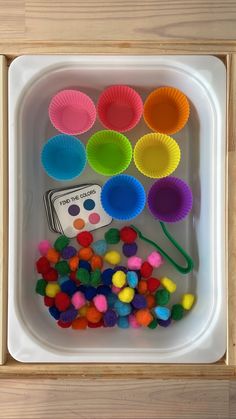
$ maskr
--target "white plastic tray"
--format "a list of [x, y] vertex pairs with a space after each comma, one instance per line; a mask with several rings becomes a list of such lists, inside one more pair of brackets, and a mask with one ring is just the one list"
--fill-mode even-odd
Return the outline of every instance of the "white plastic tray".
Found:
[[[226, 91], [226, 72], [223, 63], [217, 58], [210, 56], [133, 56], [22, 56], [12, 62], [9, 72], [9, 299], [8, 346], [12, 357], [23, 362], [166, 362], [205, 363], [217, 361], [224, 353], [226, 348], [226, 289], [225, 238], [225, 155], [226, 149], [225, 126]], [[197, 296], [197, 301], [193, 309], [182, 321], [174, 323], [166, 329], [160, 327], [152, 331], [144, 328], [124, 330], [118, 328], [80, 331], [58, 328], [44, 306], [42, 298], [35, 293], [36, 273], [33, 265], [37, 255], [37, 243], [44, 238], [55, 240], [56, 235], [49, 232], [43, 205], [43, 193], [50, 188], [61, 186], [61, 183], [52, 181], [43, 171], [40, 164], [40, 152], [42, 144], [57, 131], [49, 123], [47, 108], [52, 95], [63, 88], [77, 88], [87, 93], [96, 101], [100, 92], [107, 86], [118, 83], [132, 85], [145, 98], [150, 91], [161, 85], [175, 86], [187, 95], [191, 103], [191, 115], [187, 126], [175, 136], [181, 148], [182, 160], [175, 174], [189, 182], [194, 193], [194, 208], [187, 220], [171, 226], [170, 230], [190, 253], [195, 261], [195, 269], [190, 275], [182, 276], [166, 263], [161, 272], [171, 277], [177, 282], [178, 289], [172, 301], [177, 302], [183, 292], [194, 292]], [[153, 220], [146, 209], [135, 222], [145, 234], [164, 246], [174, 256], [160, 231], [159, 224]], [[74, 183], [94, 182], [102, 184], [106, 179], [87, 168], [85, 174]], [[128, 137], [133, 141], [149, 131], [142, 121]], [[127, 172], [139, 178], [146, 187], [152, 182], [143, 176], [131, 165]], [[145, 254], [152, 249], [140, 246], [139, 250]], [[91, 131], [79, 137], [85, 141], [91, 135]], [[105, 232], [99, 229], [95, 236], [99, 239]], [[92, 132], [102, 127], [97, 122]]]

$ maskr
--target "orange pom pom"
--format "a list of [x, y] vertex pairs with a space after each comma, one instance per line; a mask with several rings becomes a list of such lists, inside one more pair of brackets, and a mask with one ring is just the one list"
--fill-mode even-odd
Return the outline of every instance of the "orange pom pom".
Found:
[[135, 315], [137, 322], [142, 326], [148, 326], [151, 322], [153, 319], [153, 317], [150, 312], [149, 309], [141, 309], [137, 311]]
[[84, 317], [79, 317], [72, 321], [72, 329], [77, 329], [75, 330], [81, 329], [79, 330], [86, 329], [88, 324], [88, 320]]
[[54, 248], [50, 248], [48, 251], [46, 256], [48, 261], [55, 264], [59, 261], [60, 257], [60, 253], [55, 250]]
[[103, 261], [102, 257], [98, 255], [94, 255], [91, 260], [91, 266], [93, 270], [98, 269], [102, 269], [103, 265]]
[[85, 260], [87, 261], [91, 259], [93, 255], [93, 251], [92, 248], [88, 247], [85, 247], [80, 249], [78, 254], [80, 259]]
[[101, 319], [103, 314], [96, 309], [96, 308], [92, 306], [88, 308], [86, 315], [87, 320], [92, 323], [98, 323]]
[[140, 280], [138, 284], [138, 292], [141, 294], [145, 294], [147, 290], [147, 281], [145, 280]]
[[149, 309], [150, 309], [154, 307], [155, 307], [156, 303], [155, 301], [155, 297], [151, 294], [149, 294], [146, 296], [147, 306]]
[[78, 267], [79, 262], [79, 258], [78, 256], [74, 256], [70, 259], [69, 259], [68, 263], [71, 270], [72, 271], [76, 271]]

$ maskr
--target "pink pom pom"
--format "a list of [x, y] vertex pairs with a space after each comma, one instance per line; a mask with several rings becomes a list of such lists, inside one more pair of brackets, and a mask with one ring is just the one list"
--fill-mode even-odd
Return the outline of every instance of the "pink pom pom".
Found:
[[153, 251], [147, 258], [147, 260], [149, 263], [153, 268], [157, 268], [161, 266], [164, 262], [164, 260], [160, 253], [156, 252], [158, 251]]
[[121, 288], [117, 287], [113, 285], [112, 284], [112, 288], [111, 288], [113, 293], [116, 294], [118, 294], [121, 290]]
[[94, 297], [93, 301], [95, 306], [98, 311], [102, 313], [106, 312], [108, 307], [106, 297], [103, 295], [98, 295]]
[[127, 265], [130, 270], [139, 270], [141, 267], [142, 263], [142, 259], [136, 256], [131, 256], [133, 257], [128, 258]]
[[136, 319], [135, 315], [131, 314], [129, 316], [129, 323], [130, 327], [134, 328], [138, 328], [141, 327], [140, 324], [139, 325]]
[[80, 309], [82, 307], [86, 304], [86, 300], [82, 292], [78, 291], [72, 296], [71, 301], [73, 305], [76, 309]]
[[48, 240], [45, 240], [41, 241], [38, 245], [38, 249], [40, 253], [42, 256], [46, 255], [48, 251], [51, 247], [51, 245], [49, 241]]

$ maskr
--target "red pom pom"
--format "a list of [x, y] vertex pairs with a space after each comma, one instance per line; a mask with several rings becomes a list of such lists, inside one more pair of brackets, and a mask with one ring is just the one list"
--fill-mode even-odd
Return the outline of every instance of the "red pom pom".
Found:
[[155, 292], [159, 287], [161, 283], [160, 282], [157, 278], [151, 277], [149, 279], [148, 277], [147, 284], [148, 290], [151, 292]]
[[145, 261], [142, 265], [140, 271], [141, 277], [145, 278], [149, 278], [151, 275], [153, 271], [153, 267], [148, 263], [150, 262]]
[[69, 276], [71, 280], [73, 280], [78, 286], [80, 283], [80, 282], [76, 277], [76, 271], [72, 271], [74, 272], [71, 272]]
[[86, 231], [82, 232], [77, 235], [77, 241], [81, 246], [85, 247], [89, 247], [90, 245], [93, 241], [93, 237], [91, 233]]
[[123, 242], [128, 243], [132, 243], [136, 240], [137, 236], [137, 233], [133, 228], [129, 227], [123, 227], [120, 231], [120, 238]]
[[43, 279], [45, 279], [47, 281], [56, 281], [58, 278], [58, 273], [56, 269], [52, 268], [50, 268], [49, 271], [43, 274]]
[[55, 304], [56, 308], [60, 311], [65, 311], [70, 305], [70, 300], [69, 296], [65, 293], [64, 292], [60, 292], [56, 294], [55, 299]]
[[50, 307], [54, 305], [54, 303], [55, 299], [47, 296], [44, 296], [44, 302], [45, 306]]
[[41, 257], [37, 260], [36, 265], [37, 272], [43, 274], [47, 272], [50, 268], [50, 264], [46, 257], [44, 256]]
[[57, 323], [59, 327], [63, 328], [67, 328], [71, 327], [72, 323], [73, 322], [63, 322], [60, 320], [58, 320]]
[[96, 328], [103, 327], [104, 325], [103, 319], [102, 318], [99, 322], [95, 323], [89, 322], [88, 320], [88, 327], [91, 328]]

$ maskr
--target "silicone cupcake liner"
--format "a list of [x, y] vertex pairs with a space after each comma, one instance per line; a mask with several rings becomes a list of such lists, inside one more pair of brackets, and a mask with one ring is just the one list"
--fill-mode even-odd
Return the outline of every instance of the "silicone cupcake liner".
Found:
[[129, 175], [118, 175], [114, 177], [109, 179], [104, 185], [102, 189], [101, 196], [101, 203], [104, 210], [113, 218], [119, 220], [128, 220], [132, 219], [136, 217], [143, 211], [145, 204], [146, 200], [146, 196], [144, 188], [140, 182], [135, 178]]
[[147, 201], [149, 210], [154, 217], [160, 221], [171, 223], [177, 222], [185, 218], [191, 210], [193, 201], [192, 192], [190, 188], [187, 183], [180, 179], [175, 177], [168, 177], [163, 179], [158, 180], [153, 184], [148, 193], [148, 199]]
[[174, 172], [178, 165], [180, 161], [181, 155], [180, 149], [176, 141], [172, 138], [164, 134], [156, 133], [151, 133], [145, 135], [138, 140], [135, 146], [134, 151], [134, 161], [137, 168], [141, 173], [148, 177], [153, 178], [160, 178], [165, 177], [169, 175]]
[[130, 87], [123, 85], [117, 85], [106, 88], [100, 96], [98, 101], [97, 108], [99, 118], [101, 122], [106, 128], [117, 131], [122, 132], [128, 131], [135, 127], [138, 123], [142, 115], [143, 111], [143, 104], [142, 100], [140, 96], [135, 90]]
[[82, 142], [75, 137], [62, 134], [50, 138], [44, 145], [42, 149], [41, 156], [41, 162], [47, 174], [51, 177], [56, 180], [62, 181], [66, 181], [74, 179], [82, 173], [86, 165], [86, 155], [85, 148]]
[[187, 97], [179, 90], [175, 88], [169, 87], [163, 87], [155, 90], [148, 96], [144, 104], [144, 119], [146, 123], [151, 129], [155, 131], [160, 132], [167, 134], [173, 134], [179, 131], [184, 127], [187, 122], [189, 117], [190, 109], [189, 103]]
[[96, 109], [94, 104], [90, 97], [83, 93], [79, 91], [75, 90], [63, 90], [56, 94], [52, 99], [49, 106], [49, 117], [54, 127], [61, 132], [67, 134], [74, 135], [81, 134], [89, 130], [93, 125], [96, 119]]
[[130, 142], [123, 134], [113, 131], [106, 130], [102, 130], [94, 134], [89, 140], [86, 148], [88, 161], [91, 167], [98, 173], [108, 176], [115, 175], [120, 173], [124, 171], [129, 165], [132, 159], [132, 147]]

